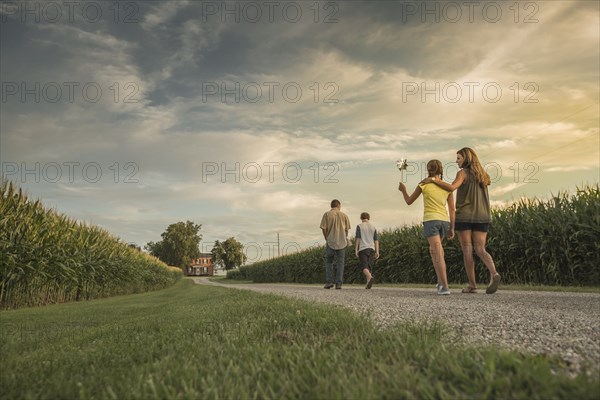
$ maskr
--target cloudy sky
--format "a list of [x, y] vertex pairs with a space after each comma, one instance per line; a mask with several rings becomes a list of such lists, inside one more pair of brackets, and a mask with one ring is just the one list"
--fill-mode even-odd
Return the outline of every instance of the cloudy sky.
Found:
[[353, 225], [359, 223], [360, 211], [369, 211], [380, 230], [422, 221], [422, 201], [408, 207], [397, 190], [400, 175], [394, 161], [407, 157], [411, 167], [404, 179], [411, 190], [421, 178], [426, 161], [437, 158], [447, 166], [446, 180], [456, 175], [455, 152], [466, 145], [476, 150], [493, 179], [490, 196], [497, 207], [524, 197], [541, 197], [599, 182], [599, 3], [595, 1], [475, 2], [413, 1], [261, 2], [168, 1], [92, 2], [1, 2], [1, 83], [0, 153], [3, 175], [51, 207], [74, 218], [100, 225], [124, 240], [141, 244], [158, 240], [168, 224], [189, 219], [202, 225], [202, 251], [209, 251], [213, 242], [233, 236], [247, 246], [250, 261], [267, 258], [278, 231], [286, 253], [323, 242], [318, 225], [332, 198], [339, 198]]

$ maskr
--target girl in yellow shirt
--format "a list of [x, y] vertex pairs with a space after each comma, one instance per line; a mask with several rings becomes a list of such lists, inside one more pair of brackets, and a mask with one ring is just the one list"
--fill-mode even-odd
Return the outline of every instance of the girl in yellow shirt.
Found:
[[[444, 236], [450, 239], [454, 239], [455, 209], [454, 200], [452, 192], [447, 191], [432, 183], [418, 185], [412, 195], [408, 195], [404, 184], [400, 181], [399, 189], [402, 193], [407, 204], [411, 205], [422, 193], [424, 197], [424, 215], [423, 219], [424, 231], [424, 235], [428, 240], [430, 247], [430, 253], [437, 277], [437, 293], [440, 295], [449, 295], [446, 267], [444, 256], [444, 252], [441, 240]], [[434, 180], [442, 180], [443, 167], [441, 161], [437, 160], [430, 160], [427, 164], [428, 176]], [[446, 208], [446, 204], [448, 204], [449, 214]]]

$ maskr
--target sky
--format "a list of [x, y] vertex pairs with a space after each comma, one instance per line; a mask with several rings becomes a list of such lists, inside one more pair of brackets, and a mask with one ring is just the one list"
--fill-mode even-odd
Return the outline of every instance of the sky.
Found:
[[[169, 224], [189, 220], [202, 225], [201, 251], [210, 251], [213, 242], [233, 236], [243, 244], [249, 263], [273, 257], [279, 232], [281, 255], [324, 243], [319, 224], [332, 199], [339, 199], [353, 226], [360, 223], [359, 214], [367, 210], [379, 231], [422, 222], [422, 199], [407, 207], [397, 186], [401, 178], [411, 191], [426, 174], [426, 161], [437, 158], [444, 164], [446, 181], [456, 177], [456, 150], [466, 146], [474, 148], [492, 178], [490, 193], [493, 206], [501, 207], [523, 198], [546, 198], [561, 191], [572, 191], [600, 180], [599, 78], [600, 64], [600, 1], [423, 1], [293, 1], [160, 1], [4, 2], [0, 3], [0, 160], [3, 178], [11, 180], [47, 206], [76, 219], [101, 226], [127, 242], [143, 245], [158, 240]], [[402, 177], [395, 164], [404, 157], [410, 168]]]

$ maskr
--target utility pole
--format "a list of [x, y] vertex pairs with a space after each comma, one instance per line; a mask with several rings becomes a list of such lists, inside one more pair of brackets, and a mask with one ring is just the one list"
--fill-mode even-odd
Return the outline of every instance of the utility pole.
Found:
[[280, 257], [280, 241], [279, 232], [277, 232], [277, 239], [278, 253], [278, 257]]

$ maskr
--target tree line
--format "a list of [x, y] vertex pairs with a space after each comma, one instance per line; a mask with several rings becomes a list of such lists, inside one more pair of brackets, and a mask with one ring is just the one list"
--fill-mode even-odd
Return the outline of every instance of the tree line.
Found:
[[[155, 242], [148, 242], [144, 247], [149, 253], [169, 265], [184, 268], [190, 265], [192, 260], [200, 257], [201, 253], [199, 245], [202, 238], [200, 231], [202, 225], [189, 221], [170, 224], [165, 231], [161, 234], [162, 240]], [[231, 237], [223, 241], [216, 240], [211, 251], [211, 256], [213, 264], [218, 268], [229, 270], [234, 269], [244, 264], [247, 258], [243, 251], [243, 245], [233, 237]]]

